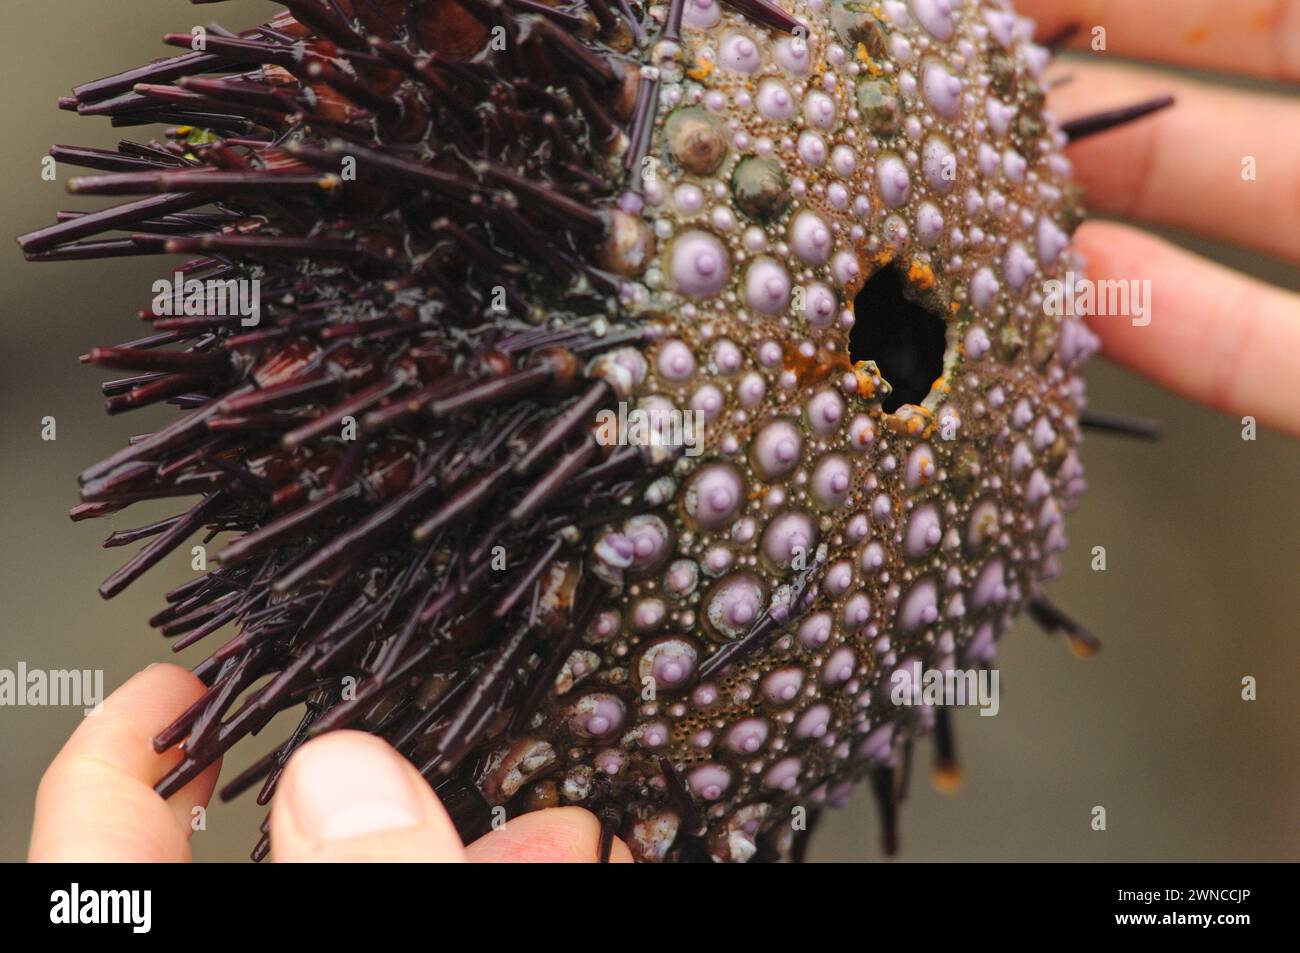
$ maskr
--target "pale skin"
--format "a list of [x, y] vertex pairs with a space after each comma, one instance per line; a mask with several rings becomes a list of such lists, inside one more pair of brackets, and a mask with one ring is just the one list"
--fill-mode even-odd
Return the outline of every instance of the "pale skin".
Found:
[[[1082, 26], [1072, 45], [1087, 50], [1093, 25], [1106, 25], [1108, 52], [1052, 68], [1054, 75], [1073, 73], [1076, 80], [1052, 90], [1048, 105], [1061, 119], [1174, 93], [1177, 106], [1139, 123], [1082, 141], [1069, 149], [1092, 211], [1158, 223], [1227, 240], [1300, 266], [1300, 103], [1293, 98], [1233, 91], [1107, 62], [1109, 54], [1300, 83], [1300, 0], [1235, 0], [1228, 16], [1220, 0], [1019, 0], [1019, 9], [1038, 20], [1040, 38], [1055, 35], [1068, 23]], [[1110, 317], [1093, 320], [1106, 357], [1177, 393], [1235, 417], [1252, 416], [1261, 424], [1300, 436], [1300, 296], [1212, 264], [1134, 227], [1089, 221], [1075, 235], [1092, 279], [1151, 280], [1153, 317], [1146, 327]], [[271, 809], [272, 858], [278, 861], [595, 861], [600, 831], [594, 815], [577, 808], [556, 808], [519, 817], [471, 844], [463, 845], [436, 796], [411, 765], [383, 742], [361, 732], [338, 731], [311, 741], [292, 755]], [[101, 715], [85, 719], [46, 771], [37, 794], [30, 858], [36, 861], [188, 861], [193, 808], [209, 803], [220, 768], [216, 763], [166, 802], [152, 787], [180, 758], [178, 749], [155, 755], [150, 740], [199, 696], [204, 687], [191, 673], [173, 665], [154, 665], [133, 677], [106, 701]], [[631, 862], [627, 845], [615, 840], [612, 861]], [[1256, 180], [1242, 180], [1242, 161], [1254, 156]]]
[[[1049, 94], [1049, 108], [1062, 120], [1172, 93], [1176, 106], [1140, 122], [1082, 141], [1068, 150], [1092, 212], [1161, 224], [1231, 242], [1300, 265], [1300, 100], [1293, 96], [1244, 92], [1179, 78], [1146, 67], [1113, 65], [1115, 57], [1142, 58], [1288, 83], [1300, 83], [1300, 0], [1238, 0], [1229, 6], [1210, 0], [1019, 0], [1017, 7], [1038, 21], [1040, 38], [1055, 35], [1071, 24], [1080, 25], [1070, 47], [1090, 52], [1094, 25], [1105, 25], [1107, 53], [1089, 52], [1088, 61], [1058, 62], [1048, 75], [1075, 77]], [[1076, 232], [1076, 245], [1087, 260], [1089, 279], [1150, 279], [1153, 299], [1152, 323], [1139, 327], [1120, 317], [1093, 320], [1106, 357], [1183, 396], [1215, 408], [1232, 417], [1252, 416], [1261, 424], [1300, 436], [1300, 404], [1295, 383], [1300, 367], [1300, 296], [1211, 263], [1135, 227], [1088, 221]], [[1255, 159], [1256, 179], [1243, 180], [1243, 159]]]

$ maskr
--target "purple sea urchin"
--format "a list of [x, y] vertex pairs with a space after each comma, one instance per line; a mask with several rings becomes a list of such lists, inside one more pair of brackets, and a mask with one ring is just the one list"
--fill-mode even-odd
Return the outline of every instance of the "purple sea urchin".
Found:
[[[1045, 314], [1043, 284], [1079, 271], [1067, 237], [1082, 216], [1061, 147], [1121, 115], [1061, 128], [1042, 110], [1045, 51], [1031, 43], [1028, 24], [998, 3], [795, 1], [788, 12], [764, 0], [677, 0], [665, 5], [293, 0], [288, 13], [246, 33], [171, 34], [188, 53], [78, 88], [62, 105], [124, 125], [181, 122], [164, 143], [123, 143], [116, 153], [56, 147], [55, 157], [106, 173], [72, 181], [75, 193], [149, 196], [22, 236], [24, 252], [38, 260], [175, 252], [199, 255], [180, 270], [209, 290], [256, 279], [263, 304], [255, 325], [204, 298], [180, 313], [148, 313], [156, 334], [86, 358], [135, 375], [104, 385], [112, 412], [168, 400], [190, 412], [85, 472], [76, 517], [108, 515], [146, 498], [202, 496], [180, 516], [111, 536], [109, 544], [150, 541], [100, 588], [110, 598], [198, 531], [237, 533], [213, 570], [172, 592], [153, 624], [188, 646], [232, 624], [238, 630], [196, 670], [210, 691], [156, 741], [187, 756], [158, 786], [167, 795], [284, 708], [307, 709], [293, 737], [226, 787], [227, 797], [260, 781], [267, 800], [288, 754], [311, 733], [349, 725], [375, 731], [420, 765], [468, 835], [483, 828], [491, 805], [514, 813], [558, 803], [587, 805], [643, 859], [787, 857], [799, 850], [789, 813], [838, 801], [854, 779], [872, 777], [889, 842], [910, 739], [933, 728], [944, 777], [956, 769], [944, 710], [894, 706], [887, 690], [896, 671], [987, 665], [998, 635], [1022, 608], [1089, 649], [1089, 637], [1038, 596], [1064, 542], [1061, 520], [1084, 486], [1076, 446], [1082, 397], [1074, 371], [1095, 346], [1085, 326]], [[679, 441], [634, 440], [634, 427], [668, 428], [689, 410]]]

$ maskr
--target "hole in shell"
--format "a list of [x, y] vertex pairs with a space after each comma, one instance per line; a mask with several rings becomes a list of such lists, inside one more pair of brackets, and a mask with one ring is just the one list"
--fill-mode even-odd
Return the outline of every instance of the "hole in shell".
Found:
[[865, 283], [854, 299], [854, 320], [849, 343], [850, 358], [854, 363], [871, 359], [893, 390], [882, 404], [884, 411], [892, 413], [904, 404], [920, 404], [927, 396], [934, 381], [942, 376], [946, 346], [946, 324], [941, 314], [916, 297], [908, 288], [900, 270], [893, 265], [877, 270]]

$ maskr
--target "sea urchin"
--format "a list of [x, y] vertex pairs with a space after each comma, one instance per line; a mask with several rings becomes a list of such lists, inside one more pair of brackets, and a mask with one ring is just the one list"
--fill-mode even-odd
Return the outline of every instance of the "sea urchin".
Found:
[[[214, 27], [166, 36], [182, 54], [79, 87], [60, 106], [123, 126], [174, 123], [163, 141], [123, 141], [115, 152], [55, 146], [55, 158], [102, 173], [71, 180], [74, 194], [144, 196], [21, 237], [31, 260], [185, 253], [177, 284], [199, 292], [154, 302], [149, 337], [88, 352], [85, 361], [130, 374], [104, 385], [110, 413], [168, 401], [184, 413], [83, 473], [74, 519], [113, 514], [142, 499], [197, 497], [177, 516], [111, 535], [105, 545], [146, 544], [100, 588], [109, 599], [196, 534], [233, 533], [213, 568], [174, 590], [151, 623], [183, 648], [222, 630], [233, 633], [195, 670], [209, 691], [155, 741], [186, 756], [157, 786], [165, 797], [285, 708], [306, 709], [293, 736], [225, 787], [226, 798], [259, 782], [265, 803], [290, 752], [315, 733], [348, 725], [378, 733], [411, 759], [438, 790], [467, 838], [483, 830], [497, 805], [511, 815], [559, 803], [588, 806], [644, 860], [785, 858], [800, 852], [798, 814], [839, 802], [865, 776], [880, 796], [887, 844], [912, 738], [934, 729], [941, 771], [955, 771], [945, 708], [896, 706], [888, 688], [898, 671], [987, 666], [999, 635], [1023, 608], [1088, 650], [1090, 637], [1040, 598], [1064, 542], [1061, 517], [1081, 495], [1079, 366], [1096, 347], [1084, 325], [1045, 313], [1043, 284], [1081, 271], [1069, 237], [1083, 215], [1062, 149], [1069, 139], [1129, 117], [1105, 116], [1063, 129], [1043, 110], [1046, 51], [1004, 2], [970, 0], [283, 0], [288, 12], [241, 34]], [[223, 306], [224, 295], [255, 281], [262, 302], [255, 315]]]

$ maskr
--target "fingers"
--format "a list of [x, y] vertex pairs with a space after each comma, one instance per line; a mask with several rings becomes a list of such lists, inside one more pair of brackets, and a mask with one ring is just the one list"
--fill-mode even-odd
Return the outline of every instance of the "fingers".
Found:
[[1264, 78], [1291, 81], [1300, 81], [1300, 0], [1162, 0], [1018, 0], [1015, 7], [1038, 22], [1038, 38], [1054, 36], [1073, 23], [1081, 27], [1071, 45], [1090, 49], [1095, 26], [1105, 27], [1106, 52], [1129, 57], [1150, 59], [1199, 68], [1243, 73]]
[[461, 862], [466, 857], [455, 827], [435, 794], [413, 766], [379, 738], [357, 731], [333, 731], [310, 742], [292, 755], [276, 790], [271, 813], [271, 854], [277, 862], [324, 861]]
[[1096, 65], [1076, 61], [1059, 65], [1076, 79], [1053, 91], [1048, 103], [1055, 116], [1063, 120], [1171, 93], [1177, 98], [1174, 107], [1122, 128], [1080, 141], [1068, 153], [1086, 190], [1085, 202], [1090, 208], [1206, 234], [1300, 262], [1300, 122], [1300, 103], [1277, 96], [1226, 91], [1141, 68]]
[[[511, 820], [468, 846], [467, 851], [470, 860], [476, 862], [523, 862], [588, 863], [595, 862], [599, 855], [600, 826], [595, 816], [588, 811], [575, 807], [548, 809], [527, 814]], [[612, 863], [632, 863], [632, 857], [625, 844], [616, 837], [610, 857]]]
[[[174, 666], [158, 664], [137, 675], [106, 700], [101, 714], [86, 718], [46, 772], [39, 789], [29, 857], [35, 861], [187, 861], [192, 808], [208, 803], [220, 766], [211, 767], [165, 803], [153, 790], [153, 784], [181, 759], [177, 750], [154, 755], [151, 739], [203, 693], [203, 686], [191, 673]], [[426, 782], [409, 762], [378, 738], [359, 732], [339, 731], [310, 742], [290, 759], [278, 787], [271, 814], [272, 854], [277, 861], [462, 861], [467, 856], [452, 822]], [[517, 818], [473, 846], [472, 858], [481, 861], [595, 861], [599, 848], [599, 824], [588, 811], [563, 807]], [[616, 840], [612, 860], [631, 862], [626, 846]]]
[[166, 802], [153, 791], [153, 785], [181, 759], [178, 749], [155, 755], [151, 738], [169, 724], [205, 690], [203, 684], [190, 673], [174, 665], [154, 665], [133, 677], [106, 700], [101, 713], [86, 717], [43, 776], [39, 787], [29, 856], [32, 861], [188, 861], [193, 807], [207, 805], [220, 768], [215, 764]]
[[[279, 783], [271, 811], [271, 853], [276, 861], [458, 862], [467, 859], [479, 862], [595, 862], [599, 849], [599, 825], [592, 813], [576, 808], [550, 809], [518, 817], [464, 849], [446, 810], [414, 767], [383, 741], [363, 732], [336, 730], [310, 742], [292, 756]], [[611, 859], [616, 862], [632, 862], [627, 846], [616, 839]]]
[[1128, 227], [1104, 223], [1085, 223], [1077, 233], [1077, 246], [1088, 262], [1088, 277], [1095, 282], [1111, 279], [1151, 280], [1150, 324], [1135, 327], [1128, 318], [1112, 316], [1093, 318], [1089, 323], [1102, 339], [1106, 356], [1185, 396], [1235, 416], [1251, 415], [1260, 423], [1300, 436], [1300, 397], [1295, 383], [1300, 379], [1300, 296], [1264, 284], [1194, 256], [1164, 241]]

